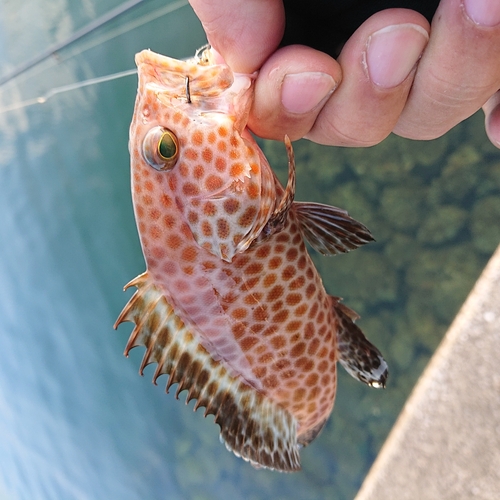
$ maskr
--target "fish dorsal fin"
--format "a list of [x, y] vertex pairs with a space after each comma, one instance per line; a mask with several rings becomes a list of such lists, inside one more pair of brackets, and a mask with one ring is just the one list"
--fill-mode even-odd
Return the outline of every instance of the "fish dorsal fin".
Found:
[[228, 449], [258, 468], [266, 468], [289, 472], [300, 470], [299, 446], [297, 442], [297, 421], [289, 412], [237, 377], [230, 374], [221, 361], [215, 361], [197, 339], [197, 333], [187, 327], [175, 313], [163, 294], [146, 272], [133, 280], [125, 287], [136, 286], [137, 290], [123, 310], [115, 324], [115, 329], [122, 322], [128, 321], [136, 323], [125, 349], [125, 356], [136, 346], [143, 345], [146, 349], [140, 368], [141, 375], [148, 364], [158, 363], [153, 378], [155, 385], [159, 375], [168, 374], [167, 392], [172, 385], [177, 383], [176, 398], [182, 390], [188, 390], [186, 402], [197, 399], [194, 409], [205, 406], [205, 416], [213, 414], [221, 429], [220, 437]]
[[332, 297], [333, 306], [339, 318], [339, 324], [337, 336], [339, 361], [349, 374], [360, 381], [372, 387], [379, 388], [385, 388], [388, 372], [387, 364], [379, 350], [372, 344], [368, 340], [358, 326], [354, 324], [353, 316], [359, 317], [354, 311], [339, 303], [337, 297]]
[[294, 202], [293, 207], [298, 219], [303, 235], [314, 249], [324, 255], [333, 255], [347, 252], [367, 243], [374, 240], [369, 230], [362, 224], [349, 216], [347, 212], [339, 208], [324, 204], [308, 202]]

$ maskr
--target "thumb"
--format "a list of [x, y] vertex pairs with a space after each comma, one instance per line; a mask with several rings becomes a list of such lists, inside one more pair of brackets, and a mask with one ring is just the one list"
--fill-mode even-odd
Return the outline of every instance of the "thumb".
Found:
[[282, 0], [190, 0], [190, 4], [199, 18], [206, 33], [208, 41], [223, 58], [233, 71], [243, 73], [252, 73], [260, 68], [263, 63], [277, 48], [282, 38], [285, 24], [285, 14]]

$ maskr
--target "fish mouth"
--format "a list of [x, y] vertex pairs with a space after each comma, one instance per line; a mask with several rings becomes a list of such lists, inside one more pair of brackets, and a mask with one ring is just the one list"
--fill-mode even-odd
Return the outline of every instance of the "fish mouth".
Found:
[[147, 64], [159, 68], [163, 68], [167, 70], [174, 71], [177, 67], [180, 74], [182, 71], [182, 66], [183, 61], [180, 61], [154, 52], [149, 49], [147, 49], [140, 52], [135, 55], [135, 62], [138, 67], [143, 64]]
[[179, 60], [158, 54], [148, 49], [140, 52], [135, 56], [135, 61], [140, 73], [143, 72], [163, 83], [168, 88], [172, 80], [177, 81], [181, 81], [183, 86], [186, 87], [186, 79], [188, 79], [189, 90], [194, 95], [203, 95], [208, 96], [218, 94], [232, 85], [233, 81], [233, 73], [227, 65], [223, 64], [201, 64], [198, 59]]

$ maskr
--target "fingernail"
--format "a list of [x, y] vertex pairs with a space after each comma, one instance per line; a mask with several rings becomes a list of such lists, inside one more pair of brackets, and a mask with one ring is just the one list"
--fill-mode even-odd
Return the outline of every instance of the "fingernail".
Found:
[[321, 101], [334, 91], [336, 83], [330, 75], [320, 72], [303, 72], [305, 73], [288, 74], [284, 76], [281, 92], [281, 100], [282, 104], [290, 113], [303, 114], [311, 111], [322, 102]]
[[497, 0], [464, 0], [463, 3], [467, 16], [476, 24], [488, 27], [492, 27], [500, 23], [500, 2]]
[[365, 61], [369, 77], [374, 84], [384, 88], [391, 88], [400, 84], [406, 79], [418, 60], [429, 39], [428, 32], [418, 25], [408, 23], [404, 24], [388, 26], [374, 33], [368, 38], [365, 56]]

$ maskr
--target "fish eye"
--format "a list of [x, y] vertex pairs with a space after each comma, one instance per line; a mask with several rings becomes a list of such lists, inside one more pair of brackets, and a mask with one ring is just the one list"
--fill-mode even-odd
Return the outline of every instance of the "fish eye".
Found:
[[167, 171], [172, 169], [177, 161], [179, 153], [179, 146], [177, 138], [173, 132], [163, 127], [157, 126], [148, 131], [144, 138], [143, 145], [143, 155], [148, 164], [157, 170], [162, 171]]

